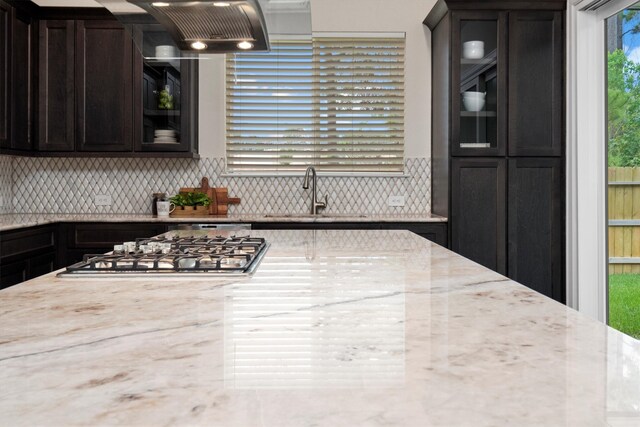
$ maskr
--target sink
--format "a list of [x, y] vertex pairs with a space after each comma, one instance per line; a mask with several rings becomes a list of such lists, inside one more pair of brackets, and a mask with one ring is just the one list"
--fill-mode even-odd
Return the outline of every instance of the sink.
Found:
[[314, 215], [309, 213], [301, 214], [279, 213], [274, 214], [265, 214], [264, 217], [267, 218], [299, 218], [303, 219], [326, 218], [366, 218], [367, 216], [363, 214], [320, 214]]

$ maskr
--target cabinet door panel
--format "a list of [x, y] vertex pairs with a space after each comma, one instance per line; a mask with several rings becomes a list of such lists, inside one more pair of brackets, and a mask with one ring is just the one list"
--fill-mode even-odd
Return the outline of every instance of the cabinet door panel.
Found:
[[28, 279], [32, 279], [51, 272], [56, 269], [56, 253], [54, 252], [43, 254], [44, 255], [35, 256], [29, 259]]
[[28, 273], [27, 272], [28, 268], [27, 261], [20, 261], [12, 263], [6, 264], [2, 264], [0, 270], [0, 290], [10, 286], [26, 281]]
[[505, 251], [505, 189], [506, 159], [452, 159], [452, 168], [451, 244], [452, 250], [468, 258], [502, 274], [506, 274]]
[[48, 20], [39, 22], [39, 95], [38, 99], [39, 107], [39, 124], [38, 141], [39, 149], [43, 151], [73, 151], [75, 146], [75, 75], [74, 22], [70, 20]]
[[83, 151], [131, 151], [133, 146], [133, 89], [132, 40], [128, 33], [117, 21], [77, 21], [76, 35], [77, 65], [76, 69], [77, 89], [76, 99], [77, 107], [77, 130], [78, 150]]
[[133, 241], [137, 238], [146, 238], [155, 236], [166, 232], [166, 226], [162, 224], [126, 223], [80, 223], [69, 227], [68, 245], [72, 248], [104, 248], [111, 250], [114, 244], [120, 244], [126, 241]]
[[11, 55], [10, 42], [11, 44], [11, 20], [12, 8], [7, 4], [0, 0], [0, 147], [9, 148], [11, 143], [10, 134], [10, 107], [9, 84], [11, 77], [10, 73], [11, 67], [10, 59]]
[[564, 239], [563, 235], [564, 219], [562, 161], [558, 158], [509, 159], [508, 224], [508, 276], [518, 282], [559, 301], [564, 302], [564, 275], [563, 271], [564, 259]]
[[513, 156], [562, 156], [563, 110], [563, 33], [561, 12], [534, 12], [511, 12], [509, 18], [509, 154]]
[[[452, 45], [451, 74], [452, 78], [451, 107], [451, 155], [456, 156], [500, 156], [506, 153], [506, 58], [507, 46], [506, 13], [491, 11], [455, 11], [452, 15]], [[482, 48], [472, 52], [465, 45], [482, 42]]]
[[11, 88], [12, 92], [12, 113], [11, 134], [12, 139], [11, 148], [19, 150], [31, 150], [33, 142], [32, 137], [32, 112], [34, 61], [34, 31], [35, 21], [25, 14], [16, 11], [15, 19], [13, 21], [12, 82]]

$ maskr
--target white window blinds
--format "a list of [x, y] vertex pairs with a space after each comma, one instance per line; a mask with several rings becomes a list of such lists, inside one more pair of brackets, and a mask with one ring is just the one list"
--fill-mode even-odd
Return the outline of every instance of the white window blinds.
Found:
[[396, 37], [338, 38], [319, 37], [304, 41], [285, 40], [272, 42], [272, 51], [268, 53], [229, 55], [227, 59], [226, 91], [227, 119], [227, 167], [230, 172], [259, 172], [300, 171], [311, 165], [322, 171], [349, 172], [403, 172], [404, 149], [404, 38]]

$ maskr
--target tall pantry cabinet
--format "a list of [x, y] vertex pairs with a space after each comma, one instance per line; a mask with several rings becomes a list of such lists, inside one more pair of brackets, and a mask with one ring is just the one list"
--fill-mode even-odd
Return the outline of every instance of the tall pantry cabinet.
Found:
[[564, 63], [564, 41], [565, 1], [481, 1], [439, 0], [424, 22], [432, 30], [432, 208], [434, 213], [449, 218], [451, 248], [460, 254], [561, 302], [565, 301], [565, 224]]

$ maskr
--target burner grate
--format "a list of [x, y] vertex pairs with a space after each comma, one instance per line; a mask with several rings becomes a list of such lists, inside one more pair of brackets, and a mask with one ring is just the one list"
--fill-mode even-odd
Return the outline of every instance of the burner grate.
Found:
[[264, 238], [245, 236], [217, 237], [204, 237], [194, 236], [188, 237], [158, 236], [160, 237], [138, 239], [134, 242], [126, 242], [121, 245], [116, 245], [111, 253], [85, 255], [82, 261], [66, 268], [65, 274], [115, 273], [194, 273], [232, 273], [243, 274], [253, 272], [268, 247]]

